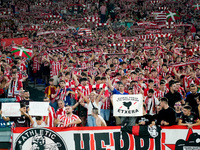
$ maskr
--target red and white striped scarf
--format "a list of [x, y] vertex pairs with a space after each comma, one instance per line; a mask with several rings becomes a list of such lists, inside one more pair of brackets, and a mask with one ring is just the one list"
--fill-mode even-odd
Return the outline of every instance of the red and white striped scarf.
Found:
[[155, 98], [153, 94], [152, 98], [149, 98], [148, 95], [145, 99], [146, 108], [146, 112], [149, 112], [147, 111], [151, 112], [151, 110], [148, 110], [149, 99], [153, 99], [152, 100], [152, 112], [155, 113], [156, 113], [155, 100]]
[[52, 77], [60, 74], [59, 73], [59, 72], [61, 68], [61, 65], [59, 61], [58, 62], [52, 61], [51, 66], [50, 76]]
[[33, 72], [36, 73], [39, 69], [40, 71], [40, 65], [38, 59], [38, 57], [33, 57]]
[[8, 97], [16, 97], [14, 96], [19, 95], [18, 84], [18, 79], [15, 80], [17, 81], [11, 81], [11, 82], [8, 89]]
[[103, 94], [107, 97], [109, 97], [109, 92], [107, 87], [106, 84], [97, 84], [95, 85], [80, 86], [76, 87], [83, 92], [84, 96], [88, 96], [92, 91], [93, 90], [95, 89], [98, 90], [102, 88], [106, 89], [105, 90], [105, 94]]

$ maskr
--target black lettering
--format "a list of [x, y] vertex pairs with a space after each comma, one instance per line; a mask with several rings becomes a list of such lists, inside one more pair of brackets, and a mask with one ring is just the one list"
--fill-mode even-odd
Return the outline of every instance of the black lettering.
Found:
[[135, 111], [136, 113], [139, 112], [137, 108]]
[[89, 140], [90, 142], [89, 134], [82, 134], [83, 138], [83, 145], [84, 145], [83, 149], [81, 147], [81, 135], [79, 134], [74, 134], [75, 148], [77, 150], [91, 150], [90, 149]]
[[104, 141], [105, 145], [109, 145], [110, 144], [109, 139], [109, 133], [95, 133], [94, 136], [95, 136], [96, 144], [96, 150], [106, 150], [106, 148], [102, 148], [102, 144], [101, 141]]
[[160, 134], [153, 140], [155, 141], [154, 143], [155, 147], [154, 145], [155, 149], [156, 150], [160, 150], [161, 148], [161, 134]]
[[141, 139], [140, 141], [141, 138], [137, 136], [134, 136], [135, 140], [135, 148], [139, 150], [148, 150], [150, 146], [150, 144], [149, 140], [151, 139], [148, 138], [142, 138], [144, 142], [143, 144], [143, 148], [141, 145]]
[[112, 134], [114, 134], [115, 148], [115, 150], [128, 150], [129, 148], [129, 144], [130, 146], [129, 141], [129, 137], [127, 133], [126, 132], [122, 132], [122, 139], [124, 144], [122, 148], [121, 145], [121, 140], [120, 142], [121, 138], [121, 133], [119, 132], [115, 132]]

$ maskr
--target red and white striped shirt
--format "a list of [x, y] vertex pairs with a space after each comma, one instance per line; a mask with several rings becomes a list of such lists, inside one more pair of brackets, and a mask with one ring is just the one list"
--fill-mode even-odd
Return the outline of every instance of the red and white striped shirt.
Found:
[[[59, 127], [66, 127], [66, 125], [77, 120], [78, 119], [80, 118], [76, 115], [72, 114], [72, 115], [68, 117], [67, 115], [60, 116], [59, 119], [62, 124], [63, 122], [63, 125], [59, 125]], [[71, 124], [67, 127], [76, 127], [76, 124]]]
[[59, 118], [61, 116], [65, 115], [66, 113], [65, 107], [63, 108], [59, 108], [56, 112], [56, 117]]
[[[55, 111], [53, 107], [49, 107], [50, 110], [48, 115], [47, 126], [50, 127], [54, 127], [54, 119], [56, 119], [56, 115]], [[46, 117], [46, 116], [44, 116], [43, 119], [44, 122]]]
[[105, 102], [103, 103], [102, 104], [101, 109], [110, 109], [110, 98], [107, 97]]
[[169, 92], [169, 89], [167, 88], [166, 87], [165, 91], [162, 91], [160, 90], [155, 93], [155, 96], [159, 99], [163, 97], [165, 97], [163, 96]]
[[54, 61], [50, 61], [51, 66], [50, 67], [50, 76], [52, 77], [60, 74], [59, 73], [59, 72], [61, 68], [61, 61], [63, 60], [60, 60], [56, 62]]
[[200, 81], [197, 77], [194, 79], [190, 77], [187, 79], [187, 88], [189, 88], [191, 84], [194, 84], [199, 85], [200, 83]]

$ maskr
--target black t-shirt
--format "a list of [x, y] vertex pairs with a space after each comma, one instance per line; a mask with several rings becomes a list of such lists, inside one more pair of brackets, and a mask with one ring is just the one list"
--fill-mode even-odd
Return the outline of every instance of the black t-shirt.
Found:
[[169, 107], [166, 109], [164, 109], [160, 110], [158, 115], [157, 116], [157, 122], [160, 126], [161, 121], [163, 120], [169, 123], [169, 125], [174, 125], [175, 123], [176, 118], [176, 114], [173, 108]]
[[24, 100], [26, 99], [20, 101], [20, 103], [22, 103], [26, 105], [26, 108], [29, 108], [29, 105], [30, 101], [33, 101], [31, 100]]
[[194, 113], [192, 113], [188, 116], [187, 116], [183, 114], [180, 116], [180, 118], [182, 121], [182, 123], [186, 123], [191, 124], [196, 123], [196, 122], [198, 118]]
[[181, 101], [182, 99], [182, 97], [180, 93], [178, 92], [171, 93], [171, 91], [169, 91], [165, 96], [168, 100], [168, 105], [173, 108], [175, 103], [178, 101]]
[[180, 113], [176, 113], [176, 122], [179, 123], [177, 122], [179, 118], [180, 118], [183, 113], [181, 111]]
[[23, 115], [20, 117], [10, 117], [10, 121], [14, 121], [16, 127], [30, 127], [30, 119], [26, 117]]
[[198, 107], [197, 105], [194, 111], [194, 112], [199, 119], [200, 119], [200, 115], [199, 112]]
[[199, 96], [200, 94], [200, 93], [194, 94], [193, 95], [192, 93], [188, 95], [186, 99], [186, 103], [188, 103], [188, 106], [189, 104], [192, 108], [193, 113], [194, 111], [196, 106], [198, 105], [195, 98]]
[[153, 122], [151, 121], [155, 121], [154, 120], [153, 116], [152, 116], [148, 114], [146, 114], [146, 115], [138, 117], [136, 120], [137, 125], [138, 124], [143, 121], [145, 122], [145, 125], [149, 125]]

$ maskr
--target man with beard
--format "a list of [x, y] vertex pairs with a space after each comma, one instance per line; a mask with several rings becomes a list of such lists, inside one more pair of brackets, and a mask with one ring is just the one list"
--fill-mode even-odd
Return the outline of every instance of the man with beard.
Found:
[[169, 91], [165, 96], [168, 100], [168, 102], [169, 106], [173, 108], [175, 103], [178, 101], [182, 101], [182, 97], [180, 93], [176, 91], [176, 82], [175, 84], [174, 80], [171, 80], [169, 83]]
[[[60, 83], [60, 89], [57, 90], [56, 94], [52, 94], [52, 98], [54, 98], [54, 102], [56, 100], [63, 100], [65, 103], [65, 105], [71, 105], [70, 96], [72, 94], [76, 95], [75, 94], [75, 92], [74, 92], [69, 88], [66, 87], [66, 82], [63, 80], [61, 80]], [[55, 112], [57, 109], [57, 102], [55, 107], [54, 105]], [[52, 103], [54, 103], [53, 100]]]
[[197, 93], [197, 86], [195, 84], [191, 84], [190, 87], [190, 91], [191, 93], [187, 96], [186, 100], [186, 104], [192, 107], [192, 111], [194, 111], [196, 106], [197, 106], [196, 98], [200, 95], [200, 93]]
[[78, 116], [72, 113], [72, 111], [73, 111], [71, 106], [67, 105], [65, 108], [66, 110], [66, 114], [59, 117], [56, 123], [56, 125], [57, 123], [59, 127], [75, 127], [82, 122]]
[[146, 110], [148, 114], [153, 115], [157, 114], [156, 113], [156, 106], [159, 105], [159, 101], [158, 100], [155, 96], [154, 94], [154, 90], [153, 89], [149, 89], [147, 96], [146, 98], [145, 96], [145, 101], [144, 102], [146, 106]]
[[30, 94], [28, 90], [25, 90], [24, 93], [24, 99], [20, 101], [20, 103], [24, 103], [26, 106], [26, 108], [29, 108], [29, 102], [31, 101], [30, 96]]
[[9, 84], [8, 91], [8, 98], [13, 98], [17, 96], [18, 94], [19, 96], [19, 92], [22, 87], [23, 89], [23, 85], [21, 81], [19, 79], [18, 81], [17, 73], [16, 72], [12, 72], [12, 78], [9, 83], [8, 86]]

